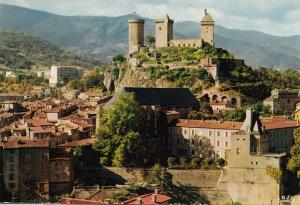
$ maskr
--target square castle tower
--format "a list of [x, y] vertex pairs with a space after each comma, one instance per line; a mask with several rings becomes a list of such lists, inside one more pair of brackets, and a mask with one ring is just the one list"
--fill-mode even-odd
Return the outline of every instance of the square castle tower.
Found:
[[[201, 27], [200, 25], [201, 37], [199, 34], [199, 38], [183, 39], [173, 39], [173, 28], [174, 20], [170, 19], [167, 14], [165, 18], [155, 21], [155, 38], [156, 40], [155, 45], [157, 48], [168, 47], [192, 47], [196, 48], [198, 47], [202, 47], [204, 43], [214, 46], [214, 27], [215, 23], [212, 17], [208, 13], [205, 8], [204, 15], [201, 20]], [[144, 46], [144, 20], [139, 18], [135, 19], [131, 19], [128, 21], [129, 27], [129, 54], [139, 51], [139, 48]]]
[[174, 20], [170, 19], [168, 15], [163, 19], [157, 20], [155, 23], [155, 31], [156, 43], [156, 47], [202, 47], [203, 43], [206, 43], [211, 45], [214, 46], [214, 23], [215, 23], [212, 17], [208, 14], [206, 8], [205, 10], [203, 18], [202, 16], [200, 31], [201, 29], [201, 35], [199, 38], [183, 39], [173, 39], [173, 26]]

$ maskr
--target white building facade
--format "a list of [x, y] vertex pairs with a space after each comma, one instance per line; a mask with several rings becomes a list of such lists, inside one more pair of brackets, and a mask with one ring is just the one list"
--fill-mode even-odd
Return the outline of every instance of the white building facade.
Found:
[[49, 80], [50, 87], [51, 86], [56, 86], [64, 83], [73, 78], [77, 78], [82, 76], [83, 74], [83, 70], [81, 67], [77, 66], [62, 66], [53, 65], [51, 68], [50, 74], [51, 76]]

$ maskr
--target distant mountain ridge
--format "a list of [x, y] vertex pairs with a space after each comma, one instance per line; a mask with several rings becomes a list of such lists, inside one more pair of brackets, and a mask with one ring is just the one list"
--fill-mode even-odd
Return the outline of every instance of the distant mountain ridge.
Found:
[[[94, 16], [64, 16], [10, 5], [0, 4], [0, 28], [6, 28], [26, 32], [39, 37], [81, 55], [85, 55], [101, 59], [107, 59], [117, 54], [126, 54], [127, 50], [128, 34], [128, 29], [127, 20], [133, 16], [129, 15], [116, 17]], [[238, 58], [244, 58], [247, 64], [256, 67], [261, 66], [279, 68], [291, 68], [300, 69], [300, 36], [283, 37], [266, 34], [258, 31], [230, 29], [217, 25], [215, 30], [216, 46], [221, 47], [228, 50]], [[185, 22], [175, 22], [174, 27], [174, 35], [176, 38], [189, 37], [198, 37], [200, 28], [199, 23], [187, 21]], [[145, 35], [154, 34], [154, 20], [145, 18]]]

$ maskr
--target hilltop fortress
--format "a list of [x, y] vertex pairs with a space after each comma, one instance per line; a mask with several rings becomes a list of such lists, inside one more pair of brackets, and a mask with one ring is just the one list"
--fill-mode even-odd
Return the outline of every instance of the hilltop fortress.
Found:
[[[201, 36], [199, 38], [191, 39], [173, 39], [173, 28], [174, 20], [170, 19], [168, 15], [164, 18], [155, 21], [155, 45], [157, 48], [168, 47], [188, 47], [201, 48], [204, 43], [210, 44], [210, 45], [214, 46], [214, 25], [215, 23], [213, 19], [208, 13], [205, 8], [204, 15], [201, 20], [201, 27], [200, 25]], [[144, 26], [145, 20], [136, 18], [138, 19], [131, 19], [128, 21], [129, 31], [129, 54], [136, 52], [138, 52], [140, 48], [144, 47]]]

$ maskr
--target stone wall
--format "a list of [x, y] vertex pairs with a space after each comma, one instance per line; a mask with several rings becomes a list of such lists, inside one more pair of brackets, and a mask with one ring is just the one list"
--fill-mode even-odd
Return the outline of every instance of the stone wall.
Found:
[[[169, 169], [168, 171], [172, 174], [173, 178], [172, 177], [173, 184], [178, 185], [189, 186], [201, 188], [217, 188], [218, 182], [220, 179], [221, 175], [221, 171], [219, 170], [201, 170], [197, 169], [191, 170], [177, 170]], [[106, 177], [114, 177], [118, 176], [125, 180], [126, 182], [131, 183], [142, 183], [143, 181], [143, 175], [144, 171], [141, 169], [127, 168], [107, 167], [101, 170]], [[115, 177], [114, 181], [118, 180]], [[150, 170], [145, 170], [146, 172]], [[111, 172], [110, 174], [108, 173]]]

